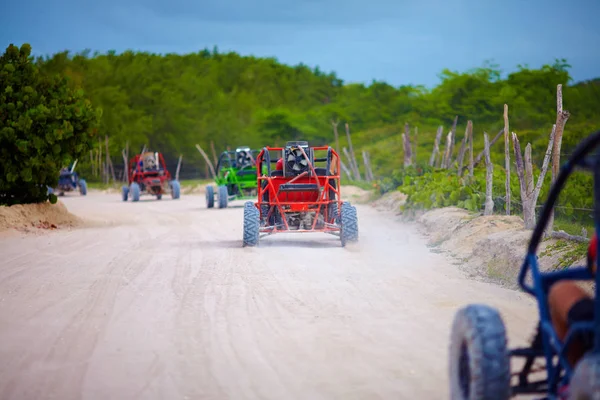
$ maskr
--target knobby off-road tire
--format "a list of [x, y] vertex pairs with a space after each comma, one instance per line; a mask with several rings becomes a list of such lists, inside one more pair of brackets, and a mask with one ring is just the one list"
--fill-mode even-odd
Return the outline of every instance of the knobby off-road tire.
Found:
[[575, 369], [569, 385], [569, 399], [576, 400], [600, 400], [600, 354], [593, 354], [589, 353], [578, 363]]
[[450, 396], [452, 400], [506, 400], [510, 398], [510, 365], [505, 326], [500, 314], [493, 308], [483, 305], [468, 305], [457, 312], [454, 318], [451, 335], [449, 357]]
[[131, 193], [132, 201], [135, 202], [139, 201], [140, 197], [140, 186], [135, 182], [133, 182], [130, 187], [129, 193], [130, 192]]
[[207, 186], [206, 189], [206, 204], [207, 208], [213, 208], [214, 206], [214, 190], [212, 186]]
[[122, 199], [125, 203], [128, 200], [129, 188], [130, 187], [124, 186], [122, 188]]
[[218, 202], [219, 208], [226, 208], [228, 203], [228, 195], [227, 186], [218, 186]]
[[87, 184], [85, 180], [81, 179], [79, 181], [79, 190], [81, 195], [86, 196], [87, 194]]
[[253, 203], [249, 201], [245, 203], [244, 208], [243, 235], [243, 247], [250, 247], [257, 246], [259, 241], [259, 235], [260, 213]]
[[171, 180], [171, 191], [172, 199], [179, 199], [180, 197], [181, 188], [180, 187], [180, 183], [177, 181], [173, 180], [172, 182]]
[[358, 220], [357, 215], [356, 208], [352, 206], [349, 202], [343, 202], [341, 208], [340, 218], [341, 226], [340, 238], [342, 247], [345, 247], [348, 243], [357, 242], [358, 240]]

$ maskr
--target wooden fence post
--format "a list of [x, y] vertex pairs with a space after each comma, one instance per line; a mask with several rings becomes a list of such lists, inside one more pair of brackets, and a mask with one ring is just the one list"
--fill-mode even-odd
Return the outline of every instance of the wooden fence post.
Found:
[[436, 161], [439, 155], [439, 146], [442, 134], [443, 134], [443, 126], [439, 126], [437, 131], [433, 149], [432, 153], [430, 157], [429, 166], [434, 167], [438, 164]]
[[[175, 180], [178, 181], [179, 181], [179, 177], [180, 169], [182, 161], [182, 155], [180, 155], [178, 161], [177, 167], [176, 169]], [[214, 150], [214, 147], [213, 148]]]
[[511, 199], [510, 176], [510, 145], [509, 130], [508, 109], [508, 105], [504, 103], [504, 130], [505, 152], [505, 163], [506, 177], [505, 184], [506, 198], [505, 203], [506, 215], [510, 215], [511, 209]]
[[405, 123], [405, 131], [403, 135], [402, 136], [403, 140], [404, 154], [404, 167], [407, 167], [412, 165], [413, 164], [412, 159], [412, 152], [410, 140], [410, 128], [408, 123]]
[[367, 182], [371, 182], [373, 180], [373, 176], [371, 168], [370, 163], [368, 152], [367, 153], [364, 149], [362, 152], [363, 160], [365, 168], [365, 174], [366, 180]]
[[215, 150], [214, 142], [212, 141], [210, 141], [210, 144], [213, 157], [214, 163], [214, 165], [217, 165], [218, 163], [218, 159], [217, 154]]
[[451, 158], [452, 140], [452, 131], [450, 131], [447, 136], [446, 141], [446, 148], [442, 164], [442, 168], [447, 169], [448, 167], [449, 161], [447, 161]]
[[338, 130], [337, 129], [339, 122], [339, 121], [330, 120], [333, 128], [335, 143], [335, 149], [338, 153], [340, 151], [339, 138]]
[[450, 135], [450, 146], [447, 152], [448, 157], [445, 161], [445, 163], [444, 168], [448, 169], [452, 166], [454, 148], [456, 132], [457, 124], [458, 120], [458, 116], [455, 116], [451, 130]]
[[545, 155], [540, 174], [537, 183], [534, 188], [533, 166], [530, 143], [526, 146], [524, 160], [521, 157], [521, 151], [519, 141], [517, 136], [513, 131], [512, 135], [516, 160], [517, 173], [519, 178], [521, 194], [521, 199], [523, 207], [523, 217], [526, 229], [534, 229], [536, 222], [536, 217], [535, 210], [540, 191], [543, 184], [548, 167], [550, 156], [555, 140], [555, 127], [553, 127], [550, 137], [547, 150]]
[[[562, 84], [557, 84], [557, 114], [555, 126], [555, 133], [552, 157], [552, 183], [554, 184], [558, 176], [560, 165], [560, 154], [565, 124], [570, 116], [569, 111], [563, 109], [562, 88]], [[546, 235], [550, 235], [553, 231], [554, 213], [553, 211], [546, 229]]]
[[[207, 155], [201, 147], [197, 144], [195, 146], [201, 154], [205, 160], [207, 164], [207, 167], [210, 171], [213, 177], [213, 179], [216, 179], [216, 174], [213, 166], [212, 163]], [[208, 177], [208, 173], [206, 176]]]
[[350, 154], [350, 159], [351, 167], [353, 170], [355, 177], [356, 181], [361, 181], [362, 179], [359, 170], [352, 144], [350, 132], [348, 122], [347, 124], [346, 122], [345, 127], [347, 138]]
[[473, 132], [472, 121], [468, 121], [471, 127], [469, 133], [469, 175], [472, 179], [474, 175], [474, 169], [473, 148]]
[[472, 122], [473, 121], [469, 120], [466, 128], [464, 137], [461, 143], [461, 147], [459, 151], [458, 158], [457, 156], [458, 167], [457, 171], [459, 176], [463, 175], [462, 174], [464, 158], [467, 148], [470, 132], [471, 130], [472, 132]]
[[484, 149], [486, 169], [486, 195], [484, 215], [492, 215], [493, 213], [494, 204], [492, 196], [493, 184], [493, 165], [491, 161], [490, 152], [490, 145], [487, 133], [484, 133]]

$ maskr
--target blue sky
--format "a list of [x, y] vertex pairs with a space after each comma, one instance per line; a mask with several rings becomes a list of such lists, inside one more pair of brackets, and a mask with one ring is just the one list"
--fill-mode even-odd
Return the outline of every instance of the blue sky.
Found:
[[334, 71], [346, 82], [371, 82], [374, 78], [394, 85], [411, 84], [435, 85], [443, 68], [459, 71], [481, 66], [485, 60], [493, 60], [505, 73], [514, 70], [519, 63], [536, 68], [564, 57], [572, 66], [571, 73], [575, 81], [600, 77], [600, 0], [573, 0], [569, 2], [554, 0], [369, 0], [218, 0], [105, 0], [93, 3], [80, 0], [30, 0], [14, 1], [4, 0], [0, 11], [0, 43], [4, 48], [10, 43], [31, 43], [35, 54], [49, 54], [64, 50], [80, 51], [86, 48], [103, 52], [113, 49], [119, 52], [128, 49], [156, 52], [186, 53], [216, 46], [223, 51], [231, 50], [245, 55], [268, 56], [288, 64], [302, 63], [328, 71]]

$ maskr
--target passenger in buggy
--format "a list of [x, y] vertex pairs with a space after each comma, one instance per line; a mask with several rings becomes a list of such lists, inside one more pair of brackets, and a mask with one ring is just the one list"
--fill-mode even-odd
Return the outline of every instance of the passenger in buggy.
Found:
[[[560, 281], [552, 285], [549, 291], [548, 302], [552, 323], [560, 340], [564, 341], [566, 335], [571, 325], [576, 322], [593, 321], [594, 317], [594, 301], [583, 288], [573, 281], [569, 280]], [[592, 333], [579, 335], [570, 347], [566, 357], [570, 364], [574, 367], [586, 352], [590, 351], [593, 347], [594, 338]], [[595, 275], [597, 271], [596, 259], [597, 241], [597, 234], [594, 234], [588, 248], [587, 261], [587, 265], [591, 272]]]

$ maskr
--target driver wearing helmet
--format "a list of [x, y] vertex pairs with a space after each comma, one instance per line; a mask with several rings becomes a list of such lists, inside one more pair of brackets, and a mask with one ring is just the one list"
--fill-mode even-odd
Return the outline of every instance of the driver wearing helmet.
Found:
[[277, 161], [276, 166], [276, 170], [278, 171], [282, 171], [283, 169], [283, 159], [281, 158]]
[[[548, 302], [552, 323], [560, 340], [564, 341], [570, 326], [576, 322], [591, 321], [594, 319], [594, 300], [579, 286], [575, 282], [567, 280], [554, 283], [549, 290], [548, 298]], [[593, 334], [589, 334], [585, 333], [576, 338], [569, 347], [567, 354], [567, 359], [572, 366], [575, 366], [585, 353], [592, 349], [593, 345]], [[588, 248], [587, 261], [587, 265], [591, 272], [595, 275], [597, 268], [596, 262], [597, 236], [595, 233]]]

